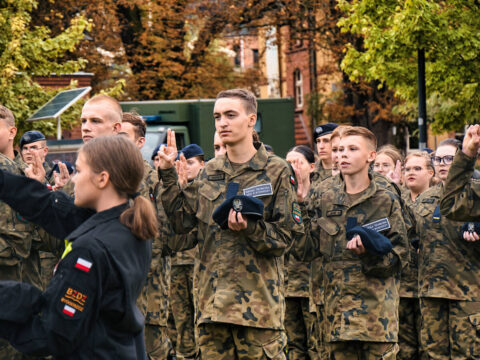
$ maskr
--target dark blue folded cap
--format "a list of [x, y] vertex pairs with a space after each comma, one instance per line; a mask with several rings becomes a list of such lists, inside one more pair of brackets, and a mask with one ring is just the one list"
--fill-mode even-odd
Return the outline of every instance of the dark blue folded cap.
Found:
[[463, 239], [463, 233], [465, 232], [478, 233], [476, 234], [480, 236], [480, 223], [478, 222], [466, 222], [461, 228], [461, 236]]
[[387, 254], [392, 251], [393, 247], [389, 239], [380, 233], [374, 230], [370, 229], [357, 225], [357, 219], [352, 217], [347, 218], [346, 235], [348, 240], [352, 239], [355, 235], [359, 235], [366, 250], [377, 256], [383, 256]]
[[24, 133], [20, 140], [19, 145], [20, 145], [20, 149], [22, 149], [24, 145], [43, 140], [46, 140], [44, 134], [39, 131], [33, 130], [32, 131], [28, 131]]
[[[72, 164], [70, 162], [66, 161], [62, 161], [66, 166], [70, 175], [71, 174], [74, 172], [74, 168]], [[52, 173], [55, 172], [59, 173], [60, 172], [58, 163], [56, 163], [52, 168]]]
[[151, 160], [155, 160], [154, 159], [160, 149], [162, 145], [166, 146], [166, 144], [160, 144], [158, 145], [154, 148], [154, 149], [152, 153]]
[[330, 134], [338, 127], [338, 124], [334, 123], [327, 123], [316, 127], [314, 131], [314, 140], [315, 142], [317, 138], [325, 135]]
[[191, 144], [186, 146], [179, 152], [178, 157], [182, 152], [186, 160], [187, 159], [192, 158], [192, 157], [204, 155], [204, 153], [202, 149], [199, 145], [195, 144]]
[[254, 219], [260, 219], [263, 217], [264, 205], [262, 201], [254, 197], [242, 195], [235, 195], [238, 190], [239, 184], [237, 183], [228, 183], [226, 199], [214, 212], [212, 216], [213, 220], [223, 229], [228, 229], [228, 219], [230, 208], [242, 214]]

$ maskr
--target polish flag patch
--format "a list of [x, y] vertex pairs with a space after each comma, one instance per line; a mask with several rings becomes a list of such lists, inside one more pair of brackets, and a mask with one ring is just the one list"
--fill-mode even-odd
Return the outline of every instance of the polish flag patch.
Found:
[[76, 311], [77, 310], [72, 307], [68, 305], [65, 305], [63, 309], [63, 313], [71, 317], [73, 317]]
[[75, 267], [76, 268], [83, 271], [88, 273], [93, 265], [92, 262], [91, 262], [79, 257], [76, 262]]

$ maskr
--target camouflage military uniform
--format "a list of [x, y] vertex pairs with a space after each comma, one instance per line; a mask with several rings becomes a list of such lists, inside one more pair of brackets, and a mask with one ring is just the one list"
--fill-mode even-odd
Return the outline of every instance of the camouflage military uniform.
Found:
[[480, 181], [472, 178], [476, 158], [472, 158], [468, 156], [461, 151], [458, 151], [451, 166], [445, 186], [445, 191], [441, 203], [441, 213], [451, 219], [463, 221], [472, 221], [476, 222], [480, 221]]
[[[197, 226], [198, 232], [199, 270], [195, 286], [198, 290], [198, 309], [195, 317], [199, 328], [199, 346], [202, 358], [231, 359], [234, 349], [238, 358], [267, 358], [282, 359], [286, 338], [284, 331], [284, 280], [282, 256], [291, 244], [292, 232], [304, 232], [300, 217], [296, 216], [298, 208], [295, 202], [296, 195], [291, 184], [291, 172], [286, 162], [275, 155], [268, 155], [263, 145], [257, 144], [258, 150], [251, 160], [234, 168], [226, 156], [210, 160], [193, 183], [180, 191], [174, 169], [161, 171], [164, 189], [162, 196], [163, 204], [176, 231], [186, 233]], [[249, 220], [247, 229], [241, 231], [222, 230], [212, 219], [212, 213], [225, 199], [228, 182], [237, 182], [241, 190], [258, 189], [265, 206], [264, 219], [256, 221]]]
[[[398, 195], [372, 181], [365, 191], [352, 197], [344, 192], [344, 185], [342, 180], [316, 198], [309, 198], [316, 215], [311, 218], [304, 207], [303, 211], [306, 230], [306, 236], [297, 239], [296, 252], [301, 253], [304, 259], [309, 259], [315, 256], [322, 256], [324, 269], [323, 276], [325, 307], [325, 338], [330, 359], [380, 358], [395, 358], [397, 350], [398, 328], [399, 278], [400, 270], [407, 260], [408, 251], [405, 226]], [[394, 251], [380, 258], [368, 253], [360, 256], [345, 248], [347, 242], [345, 224], [348, 217], [355, 217], [360, 225], [387, 218], [391, 227], [382, 232], [392, 243]], [[362, 357], [357, 356], [360, 350]]]
[[463, 223], [450, 220], [440, 214], [439, 205], [444, 186], [440, 184], [422, 193], [417, 200], [418, 204], [415, 209], [417, 217], [417, 229], [420, 241], [419, 264], [419, 287], [420, 307], [422, 319], [421, 338], [422, 351], [425, 359], [472, 359], [480, 358], [480, 341], [478, 335], [480, 320], [480, 261], [478, 257], [479, 242], [468, 242], [464, 240], [460, 230]]
[[[414, 248], [411, 242], [416, 236], [416, 230], [409, 234], [409, 259], [408, 263], [403, 270], [401, 274], [400, 287], [399, 324], [399, 352], [397, 356], [398, 359], [413, 360], [419, 358], [419, 344], [420, 327], [421, 323], [420, 318], [420, 312], [418, 296], [418, 258], [417, 249]], [[405, 204], [412, 212], [416, 204], [411, 198], [410, 192], [405, 189], [402, 193], [402, 198]]]
[[[34, 268], [30, 269], [38, 272], [25, 272], [24, 265], [25, 261], [29, 258], [32, 245], [33, 235], [35, 229], [33, 224], [25, 221], [21, 215], [2, 202], [0, 202], [0, 212], [2, 215], [2, 220], [0, 223], [0, 280], [31, 281], [38, 286], [35, 282], [39, 280], [39, 268], [35, 269], [34, 264], [30, 263]], [[0, 169], [19, 175], [23, 174], [22, 167], [19, 166], [21, 159], [13, 160], [0, 153]], [[5, 359], [21, 359], [23, 356], [7, 343], [0, 340], [0, 358]]]
[[194, 265], [196, 248], [177, 252], [172, 258], [171, 285], [170, 286], [170, 304], [175, 326], [177, 336], [176, 343], [176, 353], [177, 359], [189, 358], [193, 358], [196, 352], [194, 316], [195, 308], [194, 309], [193, 287]]
[[166, 360], [173, 350], [167, 334], [168, 300], [169, 296], [170, 276], [171, 267], [170, 260], [170, 256], [166, 254], [164, 249], [167, 237], [174, 235], [168, 223], [160, 198], [159, 193], [160, 186], [156, 172], [145, 160], [144, 164], [145, 174], [139, 190], [140, 194], [153, 202], [156, 208], [160, 227], [160, 236], [152, 241], [152, 260], [150, 269], [145, 286], [137, 302], [145, 317], [145, 340], [147, 352], [151, 360]]

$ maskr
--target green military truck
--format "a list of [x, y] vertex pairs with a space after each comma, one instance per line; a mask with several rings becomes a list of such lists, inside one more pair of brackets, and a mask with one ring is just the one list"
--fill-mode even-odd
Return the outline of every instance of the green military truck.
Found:
[[[168, 127], [175, 131], [178, 149], [193, 142], [202, 147], [207, 158], [213, 157], [213, 138], [215, 130], [213, 115], [214, 99], [197, 99], [192, 100], [141, 101], [120, 102], [124, 112], [135, 112], [140, 115], [146, 120], [147, 126], [146, 143], [142, 150], [144, 158], [150, 160], [153, 151], [156, 146], [166, 142], [166, 135]], [[272, 146], [276, 154], [284, 157], [289, 149], [295, 145], [294, 126], [294, 106], [292, 98], [284, 98], [280, 99], [258, 99], [258, 120], [255, 128], [263, 142]]]

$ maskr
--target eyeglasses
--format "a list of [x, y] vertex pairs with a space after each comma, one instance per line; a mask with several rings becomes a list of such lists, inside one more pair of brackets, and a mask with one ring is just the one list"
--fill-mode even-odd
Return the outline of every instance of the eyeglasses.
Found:
[[21, 150], [22, 152], [35, 151], [39, 150], [45, 148], [43, 147], [39, 147], [35, 146], [27, 147], [24, 146]]
[[448, 155], [447, 155], [443, 157], [436, 156], [432, 157], [432, 160], [435, 165], [439, 165], [443, 162], [445, 165], [449, 165], [453, 162], [454, 156]]

